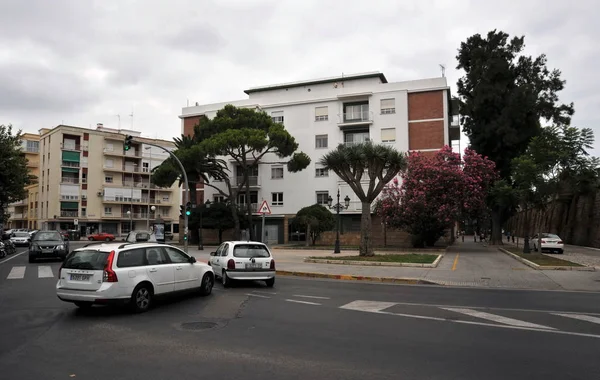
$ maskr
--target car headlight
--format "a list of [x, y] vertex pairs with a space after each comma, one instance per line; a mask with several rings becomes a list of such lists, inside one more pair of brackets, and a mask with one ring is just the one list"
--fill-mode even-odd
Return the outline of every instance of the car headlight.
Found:
[[58, 250], [63, 250], [64, 249], [64, 245], [60, 244], [62, 245], [59, 245], [55, 248]]

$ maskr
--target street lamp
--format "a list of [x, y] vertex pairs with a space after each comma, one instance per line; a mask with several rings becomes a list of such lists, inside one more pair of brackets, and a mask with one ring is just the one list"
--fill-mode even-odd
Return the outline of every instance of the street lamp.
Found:
[[[204, 249], [203, 244], [203, 208], [200, 208], [200, 218], [199, 237], [198, 247], [199, 251]], [[210, 208], [210, 204], [211, 204], [210, 200], [207, 199], [204, 205], [207, 209]]]
[[130, 233], [133, 229], [132, 228], [132, 214], [130, 210], [129, 210], [126, 212], [129, 217], [130, 221]]
[[332, 206], [333, 200], [331, 196], [328, 197], [328, 205], [330, 209], [335, 209], [337, 216], [336, 238], [334, 250], [334, 254], [338, 254], [341, 252], [340, 249], [339, 233], [340, 227], [340, 218], [339, 214], [341, 209], [347, 209], [350, 203], [350, 199], [348, 195], [344, 198], [344, 205], [340, 204], [340, 190], [338, 186], [337, 197], [337, 203]]
[[150, 211], [147, 216], [147, 230], [151, 229], [150, 228], [150, 215], [152, 212], [153, 216], [153, 220], [154, 218], [154, 213], [156, 209], [156, 205], [155, 207], [154, 205], [150, 207]]
[[148, 146], [143, 149], [148, 150], [150, 150], [149, 155], [150, 157], [148, 167], [148, 172], [150, 173], [149, 177], [147, 205], [148, 207], [147, 228], [148, 229], [149, 229], [150, 223], [149, 219], [150, 212], [149, 212], [151, 208], [153, 212], [155, 208], [155, 207], [150, 208], [151, 190], [151, 182], [152, 162], [152, 157], [151, 146]]

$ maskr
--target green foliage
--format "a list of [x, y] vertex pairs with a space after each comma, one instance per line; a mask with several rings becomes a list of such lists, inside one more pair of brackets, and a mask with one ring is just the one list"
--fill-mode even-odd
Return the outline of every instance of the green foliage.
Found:
[[525, 152], [531, 139], [541, 133], [540, 119], [551, 121], [559, 125], [569, 124], [573, 111], [573, 105], [558, 104], [558, 92], [564, 88], [565, 82], [560, 79], [561, 72], [557, 70], [549, 71], [546, 65], [547, 58], [543, 54], [536, 58], [521, 55], [524, 47], [524, 37], [516, 37], [508, 41], [508, 34], [495, 30], [488, 33], [485, 38], [478, 34], [473, 35], [461, 44], [457, 58], [458, 62], [457, 69], [463, 69], [466, 75], [458, 80], [458, 93], [460, 97], [460, 113], [464, 124], [463, 128], [470, 140], [471, 148], [494, 161], [502, 178], [510, 179], [512, 160]]
[[6, 222], [7, 216], [4, 211], [8, 204], [25, 198], [27, 194], [25, 187], [34, 181], [35, 177], [29, 175], [27, 167], [27, 160], [21, 150], [21, 130], [13, 135], [12, 125], [0, 125], [0, 163], [2, 163], [2, 170], [0, 170], [0, 223]]
[[[229, 204], [222, 202], [217, 202], [213, 203], [210, 203], [209, 208], [204, 205], [200, 206], [193, 209], [189, 221], [190, 225], [194, 228], [199, 228], [200, 224], [200, 214], [202, 211], [202, 227], [205, 229], [213, 229], [218, 231], [219, 235], [219, 243], [222, 243], [222, 233], [229, 229], [235, 228], [235, 221]], [[244, 214], [242, 210], [238, 210], [238, 217], [241, 222], [241, 228], [247, 228], [248, 226], [247, 221], [243, 219]]]
[[303, 208], [298, 211], [295, 218], [293, 219], [292, 224], [296, 226], [308, 227], [307, 230], [313, 246], [315, 245], [316, 241], [323, 232], [332, 230], [335, 226], [335, 218], [329, 210], [323, 206], [318, 204], [314, 204]]

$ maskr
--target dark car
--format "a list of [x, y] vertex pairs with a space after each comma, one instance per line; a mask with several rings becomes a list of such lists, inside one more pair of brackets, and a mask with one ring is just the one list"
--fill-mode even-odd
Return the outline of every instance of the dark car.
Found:
[[39, 258], [59, 258], [63, 261], [69, 252], [69, 241], [62, 236], [60, 232], [56, 231], [39, 231], [32, 239], [29, 249], [29, 262], [32, 263]]

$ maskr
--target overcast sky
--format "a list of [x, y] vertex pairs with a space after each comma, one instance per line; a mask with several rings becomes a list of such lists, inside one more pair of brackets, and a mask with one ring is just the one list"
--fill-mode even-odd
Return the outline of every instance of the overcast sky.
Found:
[[[439, 64], [447, 65], [446, 75], [454, 93], [458, 76], [455, 57], [460, 42], [475, 33], [484, 34], [495, 27], [512, 35], [526, 35], [526, 54], [547, 53], [550, 68], [560, 68], [567, 83], [560, 100], [575, 103], [574, 125], [581, 127], [591, 127], [600, 141], [600, 80], [595, 66], [600, 62], [599, 24], [600, 4], [597, 0], [560, 1], [526, 0], [497, 2], [449, 0], [376, 0], [359, 2], [318, 0], [201, 0], [96, 0], [1, 0], [0, 8], [0, 124], [9, 124], [28, 132], [62, 123], [88, 127], [100, 122], [109, 127], [118, 127], [118, 113], [123, 128], [131, 128], [133, 108], [133, 126], [146, 136], [170, 139], [180, 134], [179, 114], [187, 102], [211, 103], [245, 98], [243, 90], [255, 86], [368, 71], [382, 71], [390, 82], [440, 76]], [[596, 143], [593, 153], [600, 156], [600, 144]]]

